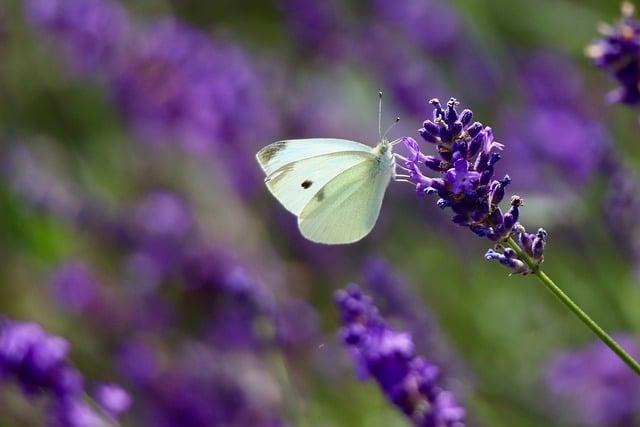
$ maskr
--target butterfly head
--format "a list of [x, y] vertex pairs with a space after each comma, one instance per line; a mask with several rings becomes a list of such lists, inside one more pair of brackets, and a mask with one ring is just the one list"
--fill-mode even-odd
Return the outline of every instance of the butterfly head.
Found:
[[376, 158], [380, 165], [382, 169], [392, 168], [395, 163], [395, 159], [392, 152], [393, 146], [396, 141], [389, 141], [385, 139], [380, 142], [377, 146], [372, 149], [372, 153]]
[[392, 148], [391, 142], [385, 139], [381, 140], [376, 147], [374, 147], [372, 151], [373, 151], [374, 155], [379, 156], [377, 157], [391, 156], [391, 152]]

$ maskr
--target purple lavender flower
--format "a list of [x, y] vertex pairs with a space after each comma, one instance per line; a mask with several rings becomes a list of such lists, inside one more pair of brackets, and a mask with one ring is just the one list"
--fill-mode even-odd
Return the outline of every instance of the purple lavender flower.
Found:
[[554, 51], [546, 50], [539, 50], [532, 52], [528, 52], [525, 57], [517, 65], [518, 77], [520, 81], [518, 86], [522, 89], [528, 101], [533, 104], [543, 104], [548, 106], [577, 107], [584, 101], [584, 93], [585, 87], [581, 71], [576, 65], [571, 58]]
[[0, 371], [5, 378], [7, 377], [17, 382], [27, 394], [51, 393], [55, 395], [74, 395], [82, 391], [82, 376], [66, 362], [70, 347], [69, 343], [61, 337], [47, 334], [40, 326], [33, 323], [28, 323], [5, 321], [0, 326]]
[[132, 403], [132, 398], [126, 391], [116, 384], [100, 384], [95, 390], [94, 395], [96, 400], [103, 410], [113, 417], [116, 418], [128, 410]]
[[277, 117], [269, 102], [266, 89], [256, 67], [243, 49], [230, 43], [213, 42], [204, 34], [178, 21], [164, 20], [149, 26], [138, 32], [122, 61], [122, 66], [113, 74], [112, 85], [116, 100], [128, 121], [142, 139], [151, 143], [166, 142], [177, 142], [190, 151], [199, 154], [214, 155], [233, 170], [234, 183], [241, 194], [247, 195], [256, 188], [260, 180], [253, 164], [253, 152], [258, 141], [268, 140], [274, 133], [277, 126]]
[[243, 172], [233, 174], [234, 183], [242, 195], [249, 195], [260, 181], [253, 163], [253, 155], [257, 142], [270, 139], [278, 125], [277, 115], [271, 107], [266, 88], [256, 65], [242, 48], [230, 42], [212, 41], [205, 33], [172, 19], [167, 19], [145, 26], [130, 24], [123, 8], [110, 0], [30, 0], [27, 8], [31, 22], [53, 37], [75, 60], [82, 71], [91, 72], [108, 81], [114, 98], [124, 117], [142, 140], [152, 143], [169, 142], [178, 144], [196, 154], [214, 155], [233, 170]]
[[[598, 170], [609, 145], [609, 137], [598, 112], [593, 112], [585, 94], [585, 86], [579, 70], [568, 57], [549, 51], [536, 51], [518, 64], [518, 79], [526, 105], [519, 109], [510, 107], [501, 113], [499, 130], [504, 139], [508, 141], [511, 155], [504, 159], [502, 164], [508, 168], [518, 190], [550, 194], [556, 197], [561, 197], [588, 183]], [[527, 158], [527, 167], [519, 167], [521, 158]]]
[[176, 193], [167, 191], [156, 190], [148, 193], [139, 200], [132, 209], [132, 215], [126, 219], [131, 236], [128, 248], [131, 252], [128, 256], [128, 265], [135, 281], [146, 283], [151, 289], [164, 279], [176, 273], [183, 261], [184, 255], [184, 249], [194, 229], [194, 221], [192, 211], [184, 199]]
[[501, 264], [513, 271], [516, 274], [525, 274], [528, 272], [528, 268], [526, 264], [518, 258], [516, 253], [513, 249], [509, 248], [504, 248], [502, 252], [498, 252], [492, 249], [490, 249], [486, 252], [485, 257], [486, 260], [497, 260]]
[[[559, 192], [586, 184], [598, 170], [608, 143], [608, 137], [604, 126], [597, 121], [589, 118], [572, 108], [556, 104], [549, 105], [544, 103], [533, 105], [528, 109], [519, 113], [509, 112], [502, 117], [501, 129], [510, 143], [513, 153], [508, 165], [513, 167], [512, 177], [519, 183], [519, 189], [539, 189], [546, 186], [549, 192]], [[517, 159], [528, 158], [527, 168], [516, 167]], [[526, 129], [526, 131], [519, 131], [515, 129]]]
[[[372, 14], [370, 21], [362, 32], [359, 46], [365, 46], [363, 61], [374, 65], [385, 84], [396, 97], [401, 106], [405, 107], [410, 113], [422, 116], [424, 112], [424, 100], [419, 94], [426, 92], [439, 95], [446, 80], [453, 74], [458, 83], [464, 87], [466, 93], [476, 99], [485, 99], [495, 93], [498, 82], [494, 68], [479, 51], [474, 38], [465, 33], [461, 25], [461, 20], [456, 11], [447, 2], [439, 0], [405, 0], [401, 2], [390, 2], [382, 0], [371, 0]], [[436, 65], [444, 64], [447, 69], [443, 74]]]
[[[247, 265], [226, 247], [213, 247], [198, 234], [191, 208], [183, 197], [166, 191], [152, 191], [127, 210], [116, 214], [97, 211], [112, 222], [122, 225], [126, 238], [115, 242], [127, 280], [141, 278], [141, 273], [129, 277], [130, 269], [146, 265], [156, 278], [154, 287], [135, 279], [111, 290], [98, 286], [89, 268], [76, 262], [65, 265], [53, 277], [54, 288], [68, 307], [93, 313], [94, 301], [105, 291], [116, 310], [108, 323], [93, 323], [87, 326], [123, 343], [116, 358], [120, 372], [132, 386], [136, 399], [136, 420], [141, 425], [187, 425], [200, 426], [223, 425], [234, 427], [283, 425], [276, 415], [278, 390], [265, 366], [244, 366], [243, 361], [256, 358], [254, 352], [274, 348], [275, 343], [287, 348], [311, 337], [316, 318], [310, 306], [294, 303], [281, 312], [275, 308], [273, 292], [262, 283]], [[57, 426], [92, 426], [96, 418], [84, 400], [64, 397], [51, 402], [50, 424]], [[95, 395], [105, 414], [114, 416], [125, 407], [128, 399], [112, 387], [102, 387]], [[176, 354], [188, 347], [199, 347], [217, 354], [213, 360], [201, 363], [181, 362]], [[104, 243], [102, 229], [92, 225], [103, 221], [73, 221], [74, 225], [90, 232], [98, 242]], [[112, 281], [117, 283], [117, 258], [110, 264]], [[293, 324], [292, 317], [300, 320], [301, 312], [310, 322]], [[85, 205], [83, 197], [77, 196], [78, 205]], [[265, 332], [264, 324], [270, 325], [271, 336]], [[256, 393], [265, 391], [255, 385], [266, 387], [265, 397]], [[8, 376], [1, 361], [3, 379]]]
[[437, 0], [408, 0], [393, 3], [383, 0], [373, 0], [373, 9], [383, 20], [387, 26], [392, 25], [395, 31], [402, 32], [410, 40], [420, 47], [438, 53], [450, 49], [459, 41], [460, 31], [460, 21], [455, 11], [448, 3]]
[[313, 307], [302, 299], [291, 299], [280, 304], [274, 314], [277, 340], [280, 345], [286, 348], [292, 348], [311, 343], [314, 339], [318, 337], [319, 329], [319, 322], [318, 315]]
[[121, 346], [118, 350], [116, 358], [119, 371], [131, 381], [135, 385], [140, 387], [150, 383], [159, 374], [160, 368], [159, 356], [152, 344], [145, 342], [140, 338], [129, 337]]
[[51, 280], [51, 285], [55, 299], [63, 306], [75, 313], [81, 313], [89, 311], [92, 307], [95, 308], [100, 298], [100, 285], [93, 273], [86, 265], [80, 262], [69, 262], [60, 266], [53, 274]]
[[401, 325], [409, 329], [417, 344], [418, 349], [422, 352], [428, 352], [429, 356], [439, 361], [447, 359], [450, 363], [452, 356], [438, 335], [439, 328], [436, 320], [422, 302], [409, 282], [399, 272], [395, 271], [387, 260], [381, 257], [371, 257], [366, 259], [362, 266], [362, 277], [361, 286], [377, 300], [382, 315], [392, 322], [397, 319], [402, 321]]
[[4, 320], [0, 323], [0, 378], [6, 381], [15, 381], [29, 397], [44, 396], [49, 399], [49, 410], [48, 417], [50, 425], [64, 427], [77, 427], [104, 426], [108, 425], [102, 416], [94, 411], [84, 400], [83, 376], [69, 363], [68, 357], [70, 346], [66, 340], [58, 336], [48, 334], [38, 325], [33, 323]]
[[[494, 179], [495, 165], [501, 158], [499, 151], [503, 150], [503, 145], [495, 141], [492, 129], [484, 126], [479, 122], [472, 122], [473, 112], [467, 109], [459, 113], [456, 108], [459, 102], [452, 98], [444, 109], [436, 98], [429, 102], [435, 107], [433, 120], [426, 120], [419, 132], [425, 141], [436, 148], [439, 157], [423, 154], [418, 143], [412, 138], [406, 136], [403, 140], [410, 154], [405, 160], [405, 168], [408, 174], [400, 179], [405, 179], [414, 185], [419, 195], [437, 194], [439, 198], [436, 204], [443, 209], [450, 208], [453, 212], [452, 222], [467, 227], [477, 235], [496, 242], [502, 242], [511, 237], [519, 218], [519, 210], [523, 202], [519, 196], [512, 196], [509, 210], [504, 214], [499, 206], [505, 196], [505, 189], [511, 182], [511, 178], [507, 175], [498, 180]], [[491, 249], [484, 257], [489, 260], [496, 260], [517, 273], [523, 274], [529, 271], [511, 250], [504, 250], [499, 243], [496, 248], [499, 252]], [[438, 172], [441, 176], [429, 177], [422, 172], [423, 168]], [[542, 252], [538, 260], [542, 262]], [[518, 226], [521, 233], [524, 227]]]
[[119, 52], [123, 47], [130, 28], [125, 10], [119, 2], [108, 0], [28, 0], [25, 5], [25, 12], [32, 24], [52, 36], [60, 45], [76, 71], [81, 72], [89, 72], [102, 71], [114, 66]]
[[444, 84], [436, 68], [422, 57], [415, 47], [398, 39], [397, 34], [382, 24], [378, 23], [373, 23], [362, 36], [361, 49], [364, 53], [363, 60], [374, 67], [383, 83], [401, 107], [411, 114], [420, 115], [424, 114], [424, 100], [423, 93], [446, 93], [442, 88]]
[[438, 367], [415, 354], [413, 341], [410, 334], [396, 331], [390, 328], [379, 314], [377, 309], [370, 298], [362, 293], [356, 285], [351, 285], [345, 290], [338, 291], [335, 296], [343, 325], [340, 335], [344, 343], [352, 352], [360, 373], [366, 377], [372, 377], [376, 380], [388, 399], [392, 402], [418, 427], [464, 427], [465, 410], [457, 404], [452, 394], [439, 387], [439, 371]]
[[602, 38], [594, 42], [586, 48], [586, 53], [593, 61], [595, 65], [605, 70], [617, 81], [620, 86], [608, 94], [609, 102], [617, 102], [629, 105], [640, 105], [640, 22], [634, 16], [634, 8], [632, 4], [626, 1], [622, 5], [622, 18], [613, 26], [602, 24], [599, 28]]
[[149, 192], [134, 208], [134, 220], [137, 230], [152, 239], [156, 238], [174, 240], [179, 240], [184, 238], [192, 228], [193, 224], [192, 213], [184, 200], [175, 193], [164, 191]]
[[118, 103], [139, 134], [151, 142], [175, 139], [195, 152], [210, 152], [215, 148], [250, 142], [255, 136], [265, 140], [273, 132], [276, 120], [267, 102], [265, 90], [255, 67], [242, 49], [229, 43], [213, 42], [204, 34], [182, 23], [165, 19], [147, 27], [138, 33], [126, 53], [122, 66], [114, 76], [113, 87]]
[[640, 178], [633, 170], [618, 159], [612, 158], [605, 165], [605, 170], [610, 178], [608, 185], [606, 197], [603, 206], [603, 214], [610, 232], [616, 243], [622, 249], [622, 253], [627, 256], [633, 267], [636, 277], [640, 277]]
[[348, 26], [344, 19], [345, 11], [340, 7], [342, 3], [332, 0], [280, 0], [280, 6], [288, 22], [290, 31], [296, 43], [305, 50], [311, 50], [327, 58], [340, 58], [352, 49]]
[[[604, 427], [634, 426], [639, 414], [638, 405], [640, 398], [640, 379], [632, 372], [601, 342], [596, 342], [582, 349], [559, 354], [550, 361], [547, 367], [547, 385], [553, 394], [573, 404], [574, 414], [584, 425]], [[634, 357], [640, 357], [640, 347], [634, 337], [627, 335], [616, 336], [616, 341]]]
[[278, 419], [272, 415], [278, 404], [278, 397], [273, 395], [273, 381], [261, 365], [259, 360], [244, 352], [240, 357], [227, 358], [215, 352], [209, 345], [194, 341], [187, 341], [175, 351], [163, 350], [163, 357], [171, 362], [155, 370], [143, 383], [138, 384], [140, 394], [147, 397], [139, 403], [143, 406], [139, 424], [153, 426], [165, 426], [186, 425], [196, 427], [204, 427], [221, 425], [233, 427], [256, 426], [268, 425]]

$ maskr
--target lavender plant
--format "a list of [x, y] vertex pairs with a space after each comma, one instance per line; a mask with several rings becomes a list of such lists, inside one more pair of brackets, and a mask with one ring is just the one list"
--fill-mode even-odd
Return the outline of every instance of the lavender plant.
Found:
[[402, 328], [410, 332], [419, 351], [441, 366], [445, 370], [451, 366], [457, 367], [459, 358], [450, 347], [442, 335], [439, 324], [436, 318], [420, 300], [419, 296], [410, 282], [383, 257], [376, 256], [365, 259], [362, 266], [362, 276], [359, 284], [369, 295], [377, 301], [377, 306], [382, 316], [395, 325], [394, 321], [399, 321]]
[[33, 27], [60, 47], [73, 68], [104, 83], [124, 119], [141, 141], [154, 145], [162, 143], [176, 144], [193, 154], [220, 157], [227, 163], [244, 170], [242, 174], [233, 174], [237, 188], [243, 195], [250, 195], [259, 181], [248, 154], [256, 142], [274, 133], [279, 119], [270, 105], [270, 100], [258, 67], [243, 48], [227, 40], [212, 41], [206, 34], [174, 18], [162, 18], [150, 23], [141, 23], [130, 18], [120, 3], [112, 0], [30, 0], [24, 4], [28, 21]]
[[84, 388], [82, 374], [73, 367], [68, 358], [70, 343], [62, 337], [49, 334], [36, 324], [3, 319], [0, 323], [0, 380], [15, 382], [29, 398], [47, 398], [48, 425], [64, 427], [104, 427], [117, 424], [117, 418], [127, 410], [132, 403], [129, 394], [116, 384], [98, 385], [95, 399], [101, 408], [92, 407], [93, 399], [89, 398]]
[[609, 73], [618, 83], [619, 87], [609, 93], [608, 100], [613, 103], [620, 103], [632, 106], [640, 105], [640, 22], [634, 17], [635, 7], [629, 2], [623, 2], [622, 7], [622, 18], [614, 25], [601, 24], [599, 28], [602, 38], [594, 42], [586, 48], [586, 55], [593, 60], [594, 64]]
[[[505, 196], [505, 188], [512, 182], [508, 174], [500, 179], [494, 179], [495, 165], [500, 159], [503, 145], [495, 141], [492, 129], [476, 121], [472, 123], [473, 113], [468, 109], [457, 112], [458, 101], [452, 98], [444, 108], [436, 98], [429, 101], [434, 107], [433, 119], [426, 120], [419, 132], [424, 141], [435, 148], [437, 156], [424, 154], [419, 145], [413, 138], [405, 137], [403, 141], [410, 154], [407, 158], [401, 157], [407, 174], [397, 177], [414, 185], [418, 196], [438, 195], [437, 205], [443, 209], [449, 209], [453, 212], [452, 221], [456, 224], [467, 228], [475, 234], [494, 242], [494, 247], [485, 254], [485, 259], [496, 261], [508, 268], [514, 274], [533, 274], [568, 308], [634, 371], [640, 376], [640, 364], [620, 346], [541, 270], [548, 233], [542, 228], [533, 233], [528, 232], [518, 221], [523, 199], [516, 195], [511, 197], [510, 206], [507, 212], [503, 212], [499, 205]], [[425, 175], [424, 169], [438, 173], [433, 177]]]
[[[295, 298], [276, 299], [275, 290], [257, 277], [255, 269], [226, 244], [215, 244], [206, 237], [186, 196], [165, 189], [149, 191], [132, 204], [121, 209], [108, 209], [57, 177], [23, 147], [6, 157], [5, 177], [19, 198], [39, 212], [62, 221], [91, 239], [96, 250], [110, 258], [110, 275], [106, 279], [88, 256], [76, 256], [55, 267], [50, 277], [49, 290], [58, 309], [68, 317], [78, 319], [106, 346], [105, 353], [113, 358], [109, 363], [136, 398], [135, 418], [140, 425], [167, 426], [181, 425], [202, 426], [220, 425], [273, 427], [283, 425], [275, 410], [281, 405], [278, 384], [267, 368], [271, 358], [285, 351], [294, 354], [316, 335], [318, 319], [313, 307]], [[111, 387], [104, 385], [96, 389], [95, 398], [108, 414], [116, 412], [126, 399]], [[264, 387], [253, 387], [256, 380]]]
[[[558, 399], [564, 411], [567, 405], [574, 408], [578, 421], [590, 426], [610, 427], [635, 425], [639, 413], [637, 404], [640, 399], [640, 382], [601, 342], [595, 342], [581, 349], [560, 353], [549, 361], [546, 368], [546, 384], [554, 399]], [[619, 335], [615, 338], [635, 357], [640, 357], [640, 347], [632, 335]]]
[[[619, 86], [608, 94], [608, 100], [613, 103], [619, 103], [631, 106], [640, 106], [640, 21], [635, 16], [635, 8], [631, 2], [623, 2], [621, 7], [622, 17], [615, 25], [601, 24], [598, 29], [602, 37], [585, 48], [586, 54], [596, 66], [604, 70], [616, 80]], [[603, 170], [610, 175], [609, 188], [605, 204], [605, 217], [614, 237], [621, 245], [637, 269], [637, 262], [640, 252], [637, 236], [639, 228], [636, 214], [639, 208], [640, 189], [637, 184], [637, 176], [624, 162], [611, 153], [603, 164]]]
[[[561, 196], [569, 198], [577, 190], [585, 187], [597, 173], [603, 158], [610, 149], [610, 138], [602, 120], [603, 114], [592, 111], [593, 102], [585, 95], [588, 91], [577, 66], [568, 57], [552, 51], [542, 50], [528, 54], [526, 59], [518, 61], [518, 86], [521, 90], [522, 105], [519, 109], [511, 103], [501, 111], [496, 128], [502, 140], [509, 141], [509, 154], [501, 162], [501, 167], [508, 171], [519, 191], [533, 192], [559, 200]], [[527, 167], [521, 167], [518, 161], [527, 157]], [[557, 134], [562, 134], [562, 141], [558, 142]], [[518, 131], [525, 126], [526, 132]]]
[[413, 340], [409, 333], [396, 331], [389, 326], [380, 315], [371, 298], [362, 293], [358, 285], [350, 285], [347, 289], [336, 292], [335, 299], [340, 312], [342, 327], [340, 334], [343, 342], [351, 351], [359, 372], [364, 378], [371, 377], [376, 381], [388, 399], [395, 405], [418, 427], [463, 427], [465, 423], [465, 409], [460, 406], [452, 393], [443, 389], [440, 384], [439, 369], [436, 365], [415, 354]]

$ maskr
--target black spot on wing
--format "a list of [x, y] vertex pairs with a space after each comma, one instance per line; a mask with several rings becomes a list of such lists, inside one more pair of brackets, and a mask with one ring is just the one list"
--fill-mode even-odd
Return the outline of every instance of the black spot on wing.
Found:
[[301, 185], [302, 188], [307, 189], [311, 187], [313, 183], [313, 182], [309, 180], [306, 180], [302, 182]]
[[279, 141], [272, 144], [262, 149], [258, 154], [258, 159], [263, 163], [268, 163], [276, 154], [284, 149], [287, 145], [287, 141]]

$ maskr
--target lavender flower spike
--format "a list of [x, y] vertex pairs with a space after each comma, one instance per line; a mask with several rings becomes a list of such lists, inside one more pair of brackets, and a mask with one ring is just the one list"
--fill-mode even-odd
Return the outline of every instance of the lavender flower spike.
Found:
[[620, 86], [608, 94], [609, 102], [640, 106], [640, 21], [634, 17], [634, 8], [632, 4], [626, 1], [622, 5], [622, 18], [613, 26], [601, 24], [599, 28], [602, 38], [597, 40], [587, 47], [585, 52], [595, 65], [605, 70], [617, 81]]
[[[29, 398], [41, 397], [47, 399], [47, 412], [48, 425], [64, 427], [107, 427], [113, 425], [112, 420], [92, 408], [84, 399], [83, 377], [68, 361], [70, 345], [64, 338], [49, 334], [37, 324], [0, 319], [0, 379], [17, 383]], [[100, 401], [100, 405], [109, 400], [109, 405], [102, 407], [103, 412], [114, 418], [126, 410], [131, 402], [129, 394], [112, 384], [109, 399]], [[116, 398], [120, 401], [115, 403]]]
[[369, 297], [363, 294], [357, 285], [351, 285], [345, 290], [340, 290], [334, 295], [340, 312], [343, 326], [340, 335], [345, 345], [351, 349], [360, 372], [375, 379], [387, 397], [392, 402], [418, 427], [465, 427], [465, 410], [457, 404], [452, 394], [442, 389], [439, 384], [439, 371], [438, 367], [415, 354], [413, 341], [410, 334], [396, 331], [390, 328], [379, 314], [378, 310]]
[[[426, 120], [418, 132], [429, 145], [435, 145], [438, 156], [429, 156], [422, 153], [418, 144], [413, 138], [405, 137], [404, 142], [411, 155], [405, 160], [405, 166], [409, 171], [409, 179], [416, 187], [416, 191], [421, 195], [438, 193], [439, 199], [436, 203], [442, 208], [451, 208], [454, 214], [451, 220], [456, 224], [467, 227], [478, 236], [485, 237], [496, 243], [496, 248], [485, 255], [486, 260], [496, 260], [517, 274], [526, 274], [532, 271], [513, 249], [509, 251], [503, 249], [501, 244], [513, 235], [515, 226], [525, 234], [524, 227], [518, 224], [519, 211], [524, 201], [518, 196], [512, 196], [509, 210], [504, 213], [499, 206], [505, 196], [505, 188], [511, 183], [511, 178], [507, 175], [500, 179], [494, 179], [494, 166], [500, 159], [504, 145], [495, 141], [492, 129], [476, 121], [472, 123], [473, 113], [468, 108], [459, 113], [457, 109], [458, 101], [452, 97], [444, 108], [436, 98], [429, 102], [435, 107], [433, 120]], [[536, 265], [542, 262], [546, 233], [536, 241]], [[441, 174], [436, 177], [427, 177], [421, 170], [422, 166]], [[531, 248], [520, 247], [529, 253]]]
[[[494, 166], [500, 159], [504, 145], [496, 142], [491, 128], [483, 126], [480, 122], [471, 122], [474, 114], [469, 110], [457, 111], [458, 101], [452, 97], [444, 108], [437, 99], [429, 100], [434, 108], [433, 119], [425, 120], [419, 133], [429, 146], [434, 146], [438, 157], [423, 154], [419, 145], [413, 138], [407, 137], [402, 139], [409, 152], [407, 158], [397, 156], [404, 161], [404, 168], [408, 173], [400, 178], [414, 185], [418, 195], [438, 194], [437, 205], [443, 209], [450, 208], [454, 214], [451, 221], [468, 228], [478, 236], [487, 238], [496, 244], [485, 255], [485, 259], [497, 261], [517, 274], [534, 274], [551, 293], [571, 311], [637, 374], [640, 375], [640, 364], [629, 354], [590, 317], [541, 270], [547, 238], [547, 232], [541, 228], [534, 234], [527, 233], [525, 229], [518, 221], [523, 201], [519, 196], [512, 196], [510, 206], [505, 214], [499, 206], [505, 195], [505, 189], [512, 180], [507, 174], [501, 179], [494, 179]], [[630, 43], [634, 43], [637, 26], [635, 21], [624, 22], [628, 27], [623, 34]], [[423, 173], [423, 168], [437, 172], [440, 176], [430, 177]]]

